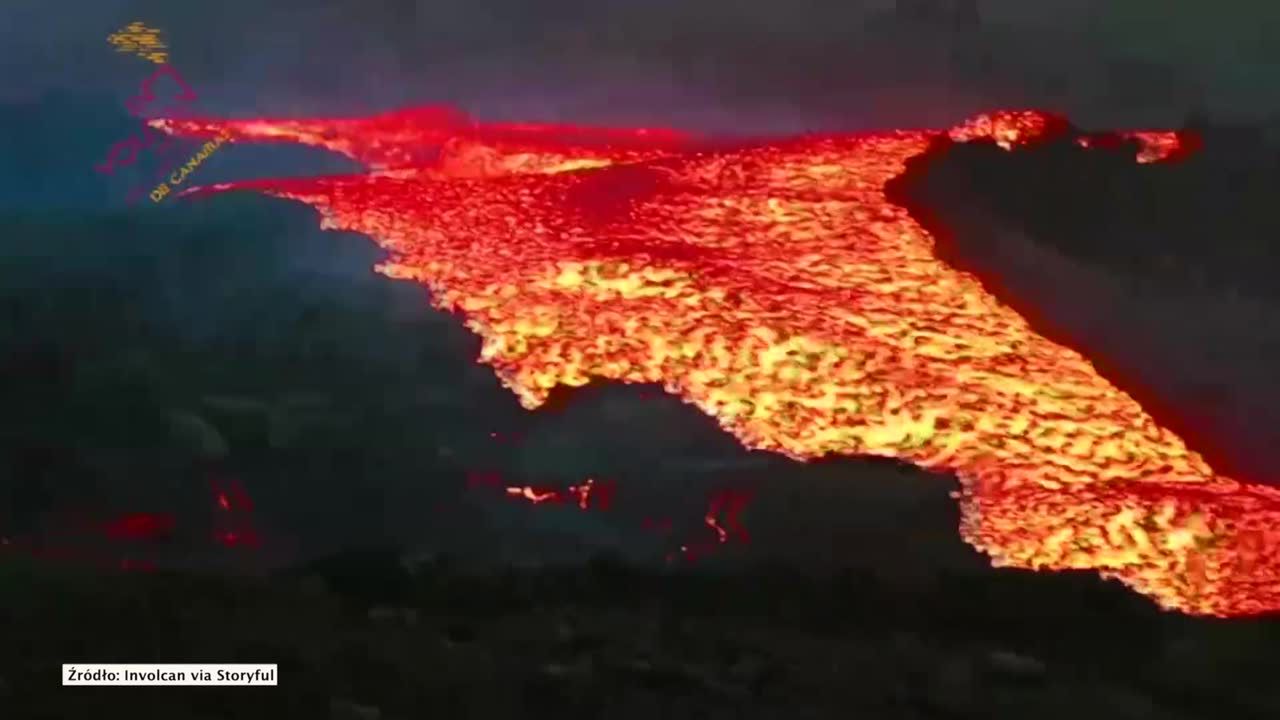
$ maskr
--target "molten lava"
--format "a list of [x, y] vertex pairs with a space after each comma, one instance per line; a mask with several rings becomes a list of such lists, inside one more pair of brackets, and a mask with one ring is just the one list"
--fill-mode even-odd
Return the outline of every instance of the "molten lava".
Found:
[[239, 547], [257, 547], [260, 543], [259, 535], [253, 524], [252, 517], [253, 503], [241, 484], [235, 479], [221, 480], [217, 478], [209, 478], [210, 487], [215, 500], [215, 524], [213, 532], [213, 540], [226, 548]]
[[745, 543], [748, 538], [747, 533], [740, 520], [740, 516], [752, 497], [748, 492], [725, 490], [712, 496], [704, 521], [716, 534], [717, 542], [723, 544], [735, 537]]
[[[1047, 340], [970, 276], [938, 260], [933, 239], [883, 188], [940, 133], [922, 130], [812, 137], [724, 146], [656, 130], [593, 130], [548, 126], [478, 124], [452, 112], [430, 108], [363, 119], [153, 121], [172, 133], [305, 143], [341, 152], [370, 166], [368, 174], [221, 185], [211, 190], [246, 188], [307, 203], [321, 211], [324, 227], [366, 233], [391, 254], [379, 272], [427, 284], [438, 307], [458, 312], [483, 340], [482, 357], [528, 409], [542, 405], [555, 385], [583, 386], [593, 378], [655, 384], [704, 410], [745, 445], [805, 460], [832, 453], [897, 457], [960, 477], [963, 537], [999, 565], [1046, 569], [1087, 568], [1115, 577], [1167, 607], [1198, 614], [1237, 615], [1280, 609], [1280, 491], [1223, 477], [1074, 350]], [[1058, 122], [1040, 113], [995, 113], [952, 129], [953, 140], [991, 138], [1007, 147], [1043, 136]], [[1144, 162], [1177, 148], [1169, 134], [1141, 133]]]
[[583, 483], [562, 489], [554, 487], [541, 487], [526, 485], [505, 487], [505, 492], [507, 496], [523, 500], [536, 505], [545, 504], [573, 504], [581, 510], [607, 510], [612, 500], [615, 487], [612, 483], [598, 483], [592, 478], [587, 478]]

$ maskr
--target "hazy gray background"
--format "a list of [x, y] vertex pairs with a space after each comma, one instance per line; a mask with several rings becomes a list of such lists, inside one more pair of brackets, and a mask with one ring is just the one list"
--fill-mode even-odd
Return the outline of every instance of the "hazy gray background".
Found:
[[202, 3], [167, 0], [5, 0], [0, 11], [0, 92], [5, 100], [32, 100], [48, 89], [102, 89], [124, 96], [132, 93], [146, 63], [111, 52], [105, 35], [135, 18], [168, 31], [172, 61], [198, 89], [205, 105], [234, 114], [348, 113], [418, 102], [451, 101], [484, 115], [669, 123], [747, 131], [866, 126], [891, 122], [941, 123], [988, 105], [1046, 105], [1070, 111], [1087, 122], [1169, 124], [1197, 103], [1229, 116], [1268, 116], [1280, 112], [1280, 3], [1268, 0], [976, 0], [978, 23], [957, 21], [939, 0], [700, 0], [224, 0]]

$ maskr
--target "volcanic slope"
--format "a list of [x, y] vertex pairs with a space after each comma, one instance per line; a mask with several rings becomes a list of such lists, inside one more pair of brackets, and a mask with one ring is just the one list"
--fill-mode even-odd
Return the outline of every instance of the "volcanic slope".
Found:
[[[481, 357], [530, 410], [542, 405], [555, 385], [581, 386], [593, 378], [658, 383], [712, 416], [746, 446], [805, 460], [831, 454], [891, 456], [960, 477], [961, 535], [999, 565], [1046, 569], [1093, 569], [1120, 580], [1165, 607], [1195, 614], [1244, 615], [1280, 609], [1280, 491], [1217, 475], [1200, 456], [1106, 379], [1078, 352], [1048, 340], [969, 276], [936, 259], [933, 238], [885, 194], [884, 185], [941, 133], [908, 130], [716, 145], [663, 129], [608, 130], [527, 124], [479, 124], [449, 110], [425, 108], [360, 119], [152, 121], [173, 134], [303, 143], [347, 154], [369, 166], [363, 175], [218, 184], [200, 192], [247, 189], [304, 202], [321, 212], [324, 227], [365, 233], [390, 253], [379, 272], [427, 284], [437, 307], [458, 312], [483, 340]], [[1045, 134], [1057, 120], [1032, 112], [1001, 112], [978, 117], [949, 131], [955, 141], [989, 138], [1007, 147]], [[1144, 144], [1139, 161], [1157, 161], [1178, 147], [1172, 133], [1130, 133]]]

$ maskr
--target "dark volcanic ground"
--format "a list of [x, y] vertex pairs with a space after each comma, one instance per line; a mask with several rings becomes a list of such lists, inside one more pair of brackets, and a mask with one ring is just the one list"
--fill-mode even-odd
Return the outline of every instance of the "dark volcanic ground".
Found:
[[[261, 579], [159, 574], [119, 576], [64, 575], [7, 564], [0, 568], [0, 590], [11, 613], [0, 618], [7, 642], [0, 649], [0, 710], [22, 719], [71, 717], [111, 707], [138, 718], [414, 718], [418, 717], [537, 718], [836, 718], [1077, 718], [1085, 716], [1114, 719], [1268, 718], [1280, 709], [1272, 674], [1280, 625], [1252, 621], [1212, 622], [1160, 614], [1135, 596], [1086, 576], [991, 573], [938, 573], [928, 585], [908, 588], [887, 582], [865, 566], [816, 580], [778, 569], [721, 575], [709, 573], [653, 574], [603, 559], [585, 568], [465, 575], [441, 561], [404, 569], [395, 554], [367, 553], [343, 556], [291, 576]], [[278, 662], [281, 682], [277, 688], [227, 689], [60, 688], [57, 665], [80, 660]]]
[[1280, 482], [1280, 379], [1280, 244], [1280, 215], [1274, 211], [1275, 192], [1280, 186], [1280, 149], [1251, 128], [1194, 127], [1188, 141], [1201, 147], [1176, 163], [1134, 164], [1132, 148], [1104, 152], [1077, 147], [1072, 134], [1010, 154], [988, 143], [940, 144], [935, 151], [914, 160], [911, 169], [891, 188], [894, 199], [906, 205], [935, 236], [946, 261], [981, 276], [988, 289], [1031, 320], [1041, 333], [1083, 352], [1104, 375], [1138, 399], [1159, 421], [1178, 432], [1218, 470], [1244, 480], [1269, 484]]

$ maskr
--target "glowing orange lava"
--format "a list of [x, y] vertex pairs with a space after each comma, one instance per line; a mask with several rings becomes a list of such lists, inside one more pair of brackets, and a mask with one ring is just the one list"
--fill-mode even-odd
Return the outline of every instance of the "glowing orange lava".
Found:
[[[1222, 477], [1075, 351], [1049, 341], [984, 290], [977, 279], [936, 259], [933, 239], [883, 189], [939, 132], [897, 131], [716, 146], [665, 131], [478, 124], [447, 110], [427, 109], [354, 120], [156, 121], [173, 133], [306, 143], [344, 153], [370, 166], [369, 174], [222, 185], [211, 189], [247, 188], [307, 203], [321, 211], [324, 227], [366, 233], [391, 254], [379, 272], [428, 284], [436, 306], [458, 312], [483, 340], [482, 357], [528, 409], [539, 407], [557, 385], [581, 386], [593, 378], [658, 383], [714, 417], [746, 446], [805, 460], [831, 453], [890, 456], [959, 475], [963, 538], [1006, 567], [1093, 569], [1122, 581], [1168, 608], [1202, 614], [1237, 615], [1280, 609], [1280, 491]], [[953, 139], [993, 138], [1007, 147], [1047, 133], [1058, 120], [1040, 113], [995, 113], [952, 129]], [[1139, 134], [1147, 160], [1177, 146], [1167, 134]]]
[[611, 483], [599, 484], [592, 478], [587, 478], [583, 483], [562, 489], [551, 487], [539, 487], [528, 485], [506, 487], [505, 491], [508, 496], [521, 499], [536, 505], [545, 503], [558, 504], [574, 504], [581, 510], [596, 509], [608, 509], [614, 489]]
[[707, 526], [715, 532], [717, 541], [722, 544], [728, 542], [731, 537], [736, 537], [745, 542], [747, 538], [746, 530], [741, 524], [739, 516], [750, 500], [750, 494], [742, 492], [723, 491], [712, 496], [704, 520]]

